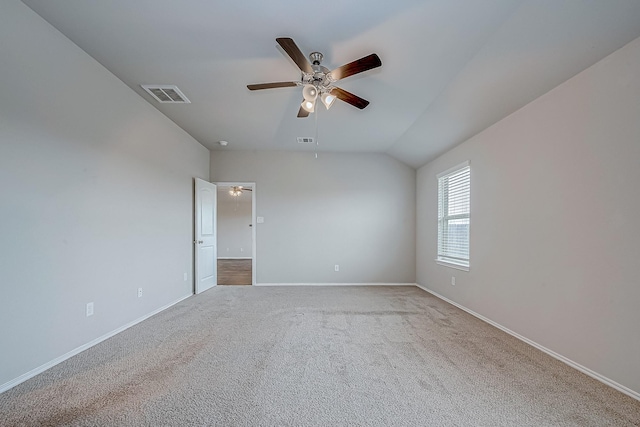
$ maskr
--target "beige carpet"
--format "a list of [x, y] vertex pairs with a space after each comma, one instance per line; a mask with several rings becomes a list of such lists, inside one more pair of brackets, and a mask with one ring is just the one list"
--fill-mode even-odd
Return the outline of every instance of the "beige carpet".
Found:
[[34, 426], [69, 425], [86, 426], [276, 426], [379, 426], [640, 426], [640, 403], [590, 378], [531, 347], [414, 287], [290, 287], [284, 288], [218, 287], [185, 301], [0, 395], [0, 425]]

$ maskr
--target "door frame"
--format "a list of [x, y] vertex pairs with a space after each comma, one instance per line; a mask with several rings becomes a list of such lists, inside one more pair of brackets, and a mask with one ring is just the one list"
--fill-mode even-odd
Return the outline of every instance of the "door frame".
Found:
[[240, 186], [252, 188], [251, 195], [252, 193], [252, 201], [251, 199], [252, 207], [252, 246], [252, 286], [256, 286], [256, 273], [257, 257], [256, 259], [257, 251], [257, 231], [256, 233], [257, 225], [257, 218], [256, 199], [257, 187], [255, 182], [241, 181], [226, 181], [224, 182], [212, 182], [217, 186]]

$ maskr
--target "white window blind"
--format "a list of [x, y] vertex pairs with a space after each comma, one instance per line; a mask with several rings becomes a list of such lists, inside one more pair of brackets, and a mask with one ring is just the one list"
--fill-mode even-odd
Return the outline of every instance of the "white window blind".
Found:
[[467, 268], [469, 267], [469, 237], [470, 215], [470, 168], [467, 162], [438, 175], [438, 236], [437, 261]]

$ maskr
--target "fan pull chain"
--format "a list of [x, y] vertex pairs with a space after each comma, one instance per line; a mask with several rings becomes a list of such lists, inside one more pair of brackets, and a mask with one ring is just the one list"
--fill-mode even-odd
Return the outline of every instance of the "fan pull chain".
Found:
[[[315, 135], [316, 147], [320, 147], [319, 146], [318, 133], [318, 119], [319, 109], [314, 109], [315, 111]], [[316, 149], [315, 156], [316, 160], [318, 157], [318, 155], [317, 148]]]

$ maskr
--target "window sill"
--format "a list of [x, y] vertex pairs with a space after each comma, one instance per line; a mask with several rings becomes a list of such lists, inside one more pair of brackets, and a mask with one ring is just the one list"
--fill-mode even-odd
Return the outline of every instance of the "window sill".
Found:
[[470, 271], [470, 266], [468, 265], [455, 263], [450, 261], [446, 261], [441, 259], [435, 259], [436, 263], [443, 266], [453, 268], [459, 270], [466, 271]]

